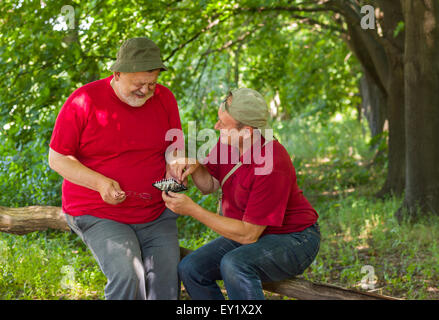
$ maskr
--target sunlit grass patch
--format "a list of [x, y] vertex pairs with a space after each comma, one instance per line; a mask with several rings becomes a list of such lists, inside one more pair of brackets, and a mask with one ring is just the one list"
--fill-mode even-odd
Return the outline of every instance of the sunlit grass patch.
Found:
[[439, 283], [438, 270], [439, 252], [437, 244], [439, 225], [439, 218], [431, 218], [419, 222], [414, 226], [404, 223], [400, 225], [394, 216], [402, 201], [400, 198], [391, 198], [383, 201], [351, 195], [338, 201], [331, 200], [331, 205], [325, 204], [316, 206], [320, 214], [320, 222], [322, 233], [322, 240], [320, 252], [316, 260], [306, 273], [307, 278], [321, 282], [336, 284], [346, 287], [362, 289], [362, 282], [368, 275], [361, 270], [366, 266], [372, 266], [376, 278], [376, 282], [373, 287], [367, 289], [378, 293], [410, 299], [439, 299], [437, 288]]
[[63, 232], [48, 232], [36, 232], [21, 236], [5, 234], [0, 234], [0, 260], [2, 261], [0, 273], [0, 299], [103, 299], [103, 290], [106, 280], [91, 254], [75, 235]]

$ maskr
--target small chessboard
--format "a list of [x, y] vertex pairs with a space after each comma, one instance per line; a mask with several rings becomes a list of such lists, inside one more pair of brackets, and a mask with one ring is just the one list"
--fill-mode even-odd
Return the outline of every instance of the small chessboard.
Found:
[[162, 191], [169, 192], [167, 191], [177, 192], [186, 191], [187, 187], [182, 184], [178, 183], [175, 179], [171, 178], [167, 178], [169, 179], [164, 179], [154, 182], [152, 185], [158, 189]]

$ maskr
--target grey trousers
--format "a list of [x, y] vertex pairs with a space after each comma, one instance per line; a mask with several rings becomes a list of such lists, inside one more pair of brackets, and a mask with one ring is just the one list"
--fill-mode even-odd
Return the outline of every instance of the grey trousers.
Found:
[[107, 279], [107, 283], [105, 287], [105, 300], [138, 300], [151, 299], [174, 300], [179, 298], [180, 285], [177, 269], [180, 258], [176, 221], [177, 215], [167, 208], [157, 219], [151, 222], [142, 224], [125, 224], [116, 222], [112, 220], [98, 218], [90, 215], [85, 215], [76, 217], [66, 214], [67, 223], [74, 232], [78, 234], [91, 251]]

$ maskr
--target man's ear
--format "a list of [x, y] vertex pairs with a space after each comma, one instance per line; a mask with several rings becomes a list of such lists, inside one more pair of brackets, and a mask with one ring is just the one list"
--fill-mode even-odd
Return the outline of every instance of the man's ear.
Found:
[[242, 128], [246, 130], [247, 133], [248, 131], [248, 137], [250, 137], [253, 133], [254, 128], [250, 126], [245, 126]]
[[115, 81], [119, 81], [120, 77], [120, 72], [114, 72], [114, 77]]

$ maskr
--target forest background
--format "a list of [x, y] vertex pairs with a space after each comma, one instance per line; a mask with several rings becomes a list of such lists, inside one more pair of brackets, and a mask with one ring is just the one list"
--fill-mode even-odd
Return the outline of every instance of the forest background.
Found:
[[[188, 121], [196, 121], [197, 129], [212, 128], [217, 118], [217, 108], [230, 89], [247, 86], [261, 92], [269, 105], [273, 132], [290, 154], [297, 172], [299, 186], [319, 213], [323, 237], [319, 256], [303, 276], [308, 280], [410, 299], [439, 299], [439, 293], [439, 216], [439, 107], [439, 4], [433, 0], [369, 1], [355, 0], [285, 1], [257, 0], [235, 1], [135, 1], [123, 0], [61, 1], [3, 0], [0, 7], [0, 206], [10, 208], [34, 205], [60, 206], [62, 178], [48, 167], [48, 146], [56, 117], [67, 97], [82, 85], [111, 75], [109, 69], [122, 42], [131, 37], [148, 36], [161, 48], [162, 57], [169, 70], [160, 75], [159, 82], [172, 90], [178, 102], [184, 131], [187, 136]], [[20, 235], [0, 233], [0, 299], [102, 299], [105, 278], [91, 254], [75, 234], [49, 230]], [[194, 250], [218, 235], [187, 216], [178, 218], [180, 245]], [[190, 183], [189, 195], [202, 206], [212, 211], [216, 209], [217, 194], [204, 196]], [[267, 294], [267, 298], [286, 298]]]

